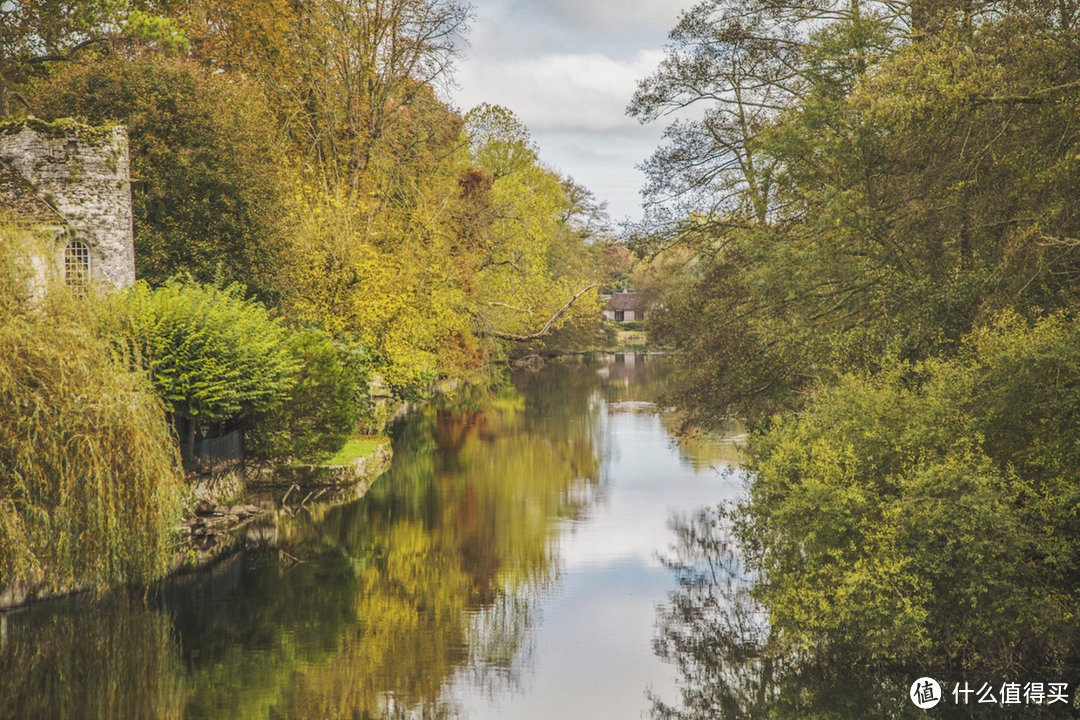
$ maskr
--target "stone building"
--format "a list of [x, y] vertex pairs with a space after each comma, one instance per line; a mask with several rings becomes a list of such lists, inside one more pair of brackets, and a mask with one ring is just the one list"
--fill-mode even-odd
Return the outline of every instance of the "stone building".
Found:
[[121, 126], [91, 127], [68, 119], [48, 123], [31, 118], [23, 121], [0, 123], [0, 222], [31, 230], [43, 241], [35, 251], [35, 262], [39, 275], [53, 275], [81, 291], [93, 283], [107, 283], [119, 288], [133, 284], [135, 276], [127, 130]]

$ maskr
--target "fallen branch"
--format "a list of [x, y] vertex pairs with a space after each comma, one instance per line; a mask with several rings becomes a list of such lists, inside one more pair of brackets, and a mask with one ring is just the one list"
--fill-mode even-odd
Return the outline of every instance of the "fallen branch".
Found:
[[521, 266], [517, 264], [517, 262], [513, 260], [508, 260], [496, 261], [489, 259], [480, 265], [479, 270], [483, 270], [489, 267], [496, 267], [508, 265], [520, 273], [524, 273], [525, 272]]
[[299, 490], [299, 486], [294, 483], [289, 489], [286, 493], [282, 500], [282, 505], [285, 505], [289, 496], [293, 490]]

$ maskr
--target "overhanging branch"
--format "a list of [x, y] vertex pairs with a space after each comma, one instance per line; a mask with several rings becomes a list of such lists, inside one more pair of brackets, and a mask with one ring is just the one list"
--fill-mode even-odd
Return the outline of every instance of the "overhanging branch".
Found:
[[594, 289], [599, 284], [595, 283], [583, 289], [576, 294], [568, 301], [554, 314], [549, 318], [539, 331], [528, 335], [494, 332], [481, 332], [478, 334], [516, 342], [525, 342], [545, 336], [556, 321], [569, 310], [572, 306], [579, 298], [590, 290]]

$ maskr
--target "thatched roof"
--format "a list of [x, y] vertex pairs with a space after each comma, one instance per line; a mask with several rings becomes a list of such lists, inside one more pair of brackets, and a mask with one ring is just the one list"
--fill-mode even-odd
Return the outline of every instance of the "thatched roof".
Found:
[[53, 207], [38, 194], [26, 179], [22, 177], [8, 161], [0, 160], [0, 216], [6, 216], [17, 221], [35, 224], [63, 224], [63, 219]]
[[613, 292], [607, 304], [608, 309], [616, 311], [639, 311], [645, 309], [647, 303], [643, 294], [635, 290]]

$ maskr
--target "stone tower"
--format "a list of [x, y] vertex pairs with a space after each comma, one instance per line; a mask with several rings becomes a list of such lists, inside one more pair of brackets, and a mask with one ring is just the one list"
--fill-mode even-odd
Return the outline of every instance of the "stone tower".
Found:
[[30, 119], [0, 124], [0, 214], [7, 216], [7, 220], [53, 237], [51, 258], [45, 258], [44, 267], [52, 267], [68, 284], [80, 286], [104, 282], [120, 288], [132, 285], [135, 275], [127, 129], [121, 126], [92, 127], [69, 120], [46, 122]]

